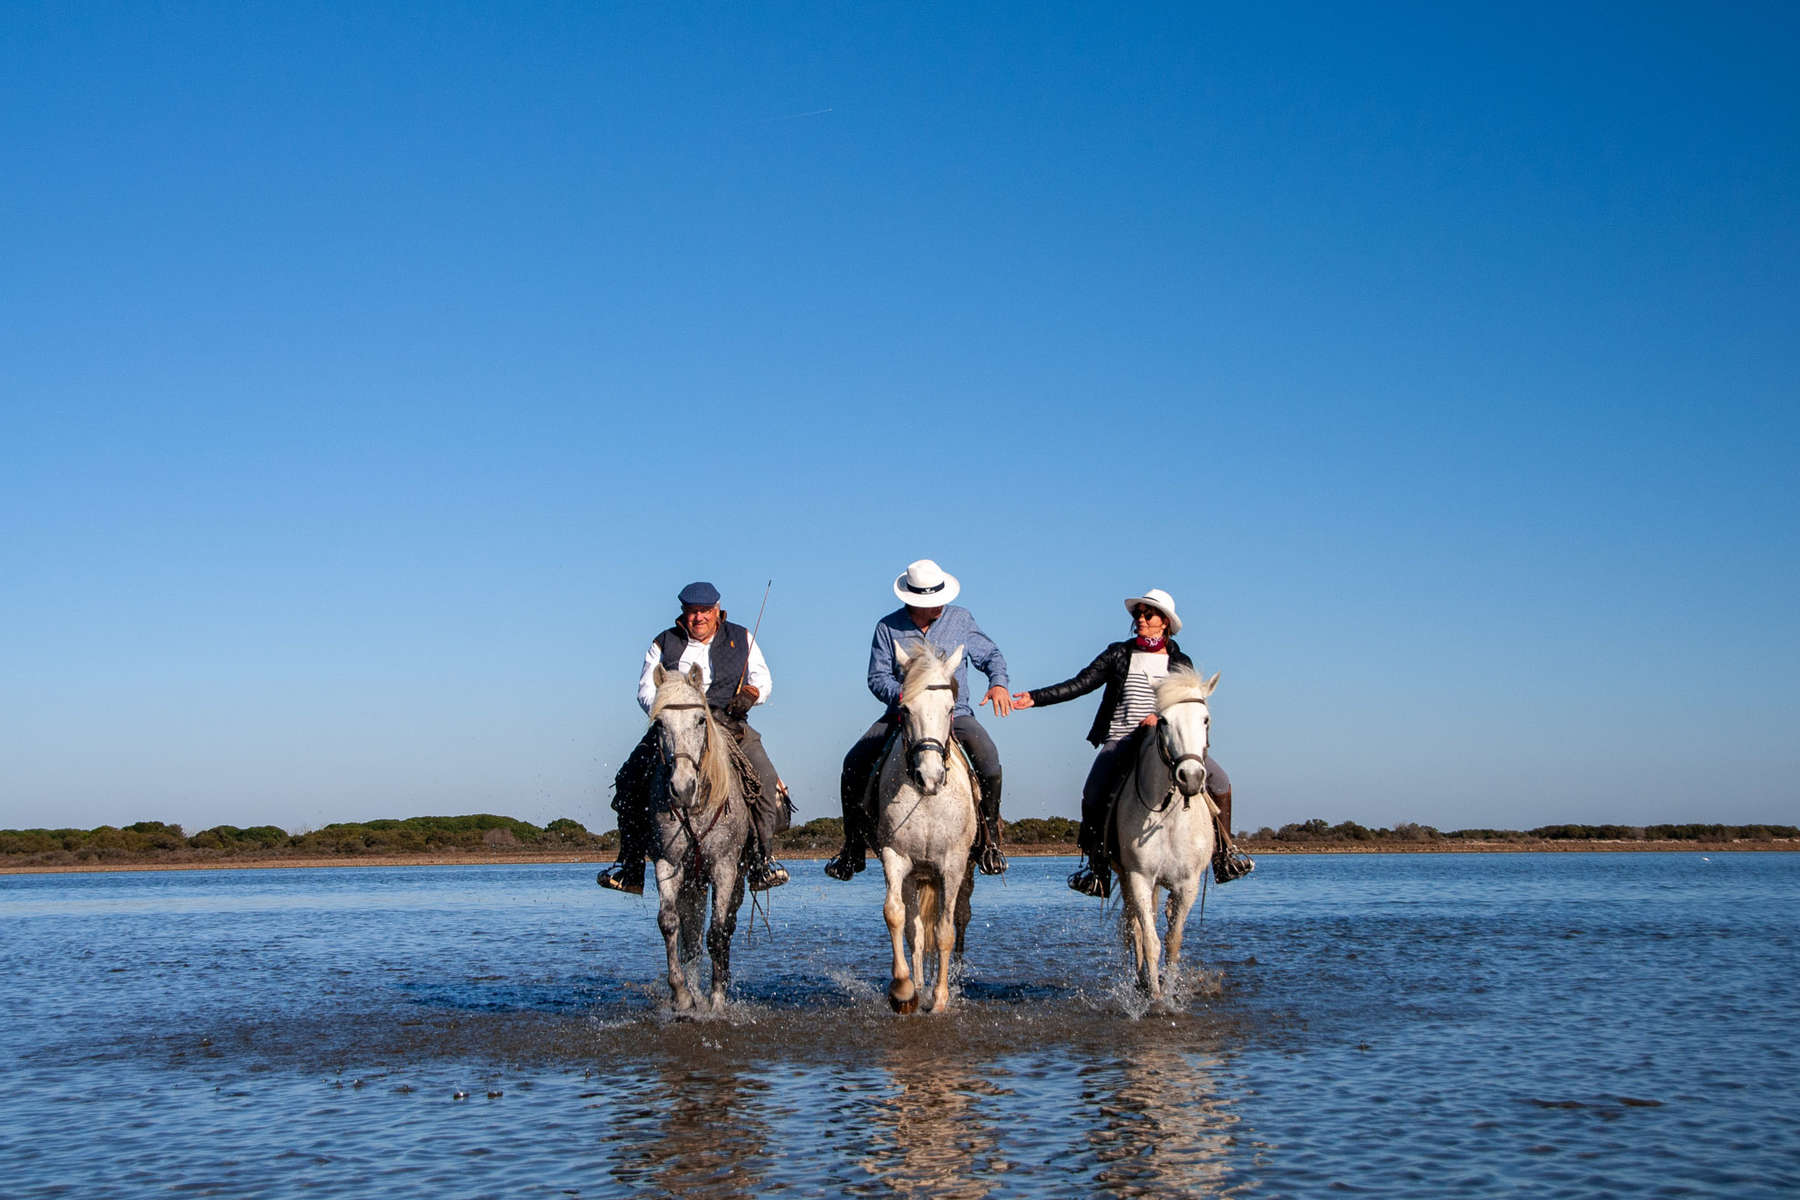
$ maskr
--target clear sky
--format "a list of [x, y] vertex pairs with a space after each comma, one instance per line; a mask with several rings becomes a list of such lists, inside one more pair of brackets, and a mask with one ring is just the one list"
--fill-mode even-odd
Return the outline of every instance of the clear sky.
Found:
[[[1177, 597], [1187, 651], [1224, 677], [1214, 701], [1216, 754], [1234, 777], [1240, 828], [1308, 819], [1524, 828], [1548, 822], [1800, 821], [1797, 438], [1800, 428], [1800, 20], [1791, 4], [1565, 4], [1468, 13], [1453, 5], [7, 4], [0, 16], [0, 828], [164, 821], [313, 828], [333, 820], [486, 811], [611, 828], [607, 784], [643, 725], [633, 694], [642, 654], [688, 580], [710, 578], [745, 625], [773, 579], [762, 633], [776, 688], [757, 721], [806, 818], [835, 813], [838, 759], [878, 710], [863, 685], [869, 635], [908, 560], [938, 558], [1025, 688], [1067, 678], [1128, 627], [1121, 599], [1156, 585]], [[988, 721], [1006, 763], [1009, 816], [1075, 815], [1094, 699]]]

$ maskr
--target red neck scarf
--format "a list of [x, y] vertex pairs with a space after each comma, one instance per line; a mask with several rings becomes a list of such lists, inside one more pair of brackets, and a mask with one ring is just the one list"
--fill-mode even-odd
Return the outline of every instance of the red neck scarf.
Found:
[[1140, 635], [1135, 638], [1135, 645], [1138, 650], [1146, 652], [1164, 652], [1167, 638], [1148, 638]]

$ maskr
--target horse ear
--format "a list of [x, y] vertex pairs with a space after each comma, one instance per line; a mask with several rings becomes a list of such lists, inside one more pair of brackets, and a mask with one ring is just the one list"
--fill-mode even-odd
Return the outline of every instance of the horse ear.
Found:
[[652, 674], [652, 679], [655, 686], [660, 687], [664, 681], [667, 673], [664, 667], [659, 663], [654, 666]]
[[905, 668], [914, 655], [907, 651], [903, 643], [896, 642], [893, 647], [895, 661], [897, 666]]
[[1210, 696], [1218, 684], [1220, 677], [1220, 672], [1215, 672], [1212, 677], [1204, 682], [1203, 687], [1203, 696]]
[[948, 673], [955, 673], [963, 657], [965, 650], [965, 645], [958, 645], [945, 662], [945, 668]]
[[704, 689], [704, 674], [701, 667], [698, 663], [690, 664], [686, 677], [696, 688]]

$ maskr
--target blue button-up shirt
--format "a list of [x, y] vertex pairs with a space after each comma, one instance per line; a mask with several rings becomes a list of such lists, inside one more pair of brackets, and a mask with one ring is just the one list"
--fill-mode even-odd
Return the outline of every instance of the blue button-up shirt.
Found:
[[1009, 689], [1006, 663], [996, 644], [979, 628], [968, 609], [948, 604], [926, 633], [921, 633], [905, 606], [883, 617], [876, 627], [871, 647], [867, 681], [870, 692], [890, 709], [898, 705], [902, 690], [903, 673], [896, 661], [894, 650], [896, 642], [905, 643], [909, 652], [917, 651], [920, 643], [929, 643], [946, 657], [961, 644], [966, 651], [955, 672], [957, 699], [953, 716], [974, 715], [970, 705], [967, 672], [971, 662], [986, 675], [989, 685]]

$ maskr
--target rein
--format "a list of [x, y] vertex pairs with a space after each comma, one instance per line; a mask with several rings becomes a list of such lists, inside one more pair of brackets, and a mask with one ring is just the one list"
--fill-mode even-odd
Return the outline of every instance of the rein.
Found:
[[[701, 871], [700, 852], [701, 839], [710, 834], [729, 808], [729, 795], [724, 802], [715, 807], [711, 819], [699, 834], [695, 833], [686, 808], [677, 808], [672, 811], [689, 841], [689, 849], [683, 860], [683, 872], [691, 880], [697, 878]], [[700, 762], [692, 755], [678, 750], [674, 755], [663, 755], [666, 762], [677, 763], [684, 759], [693, 765], [702, 788], [706, 787], [706, 776]], [[661, 711], [707, 709], [705, 703], [671, 703], [663, 705]], [[710, 721], [706, 730], [709, 739], [711, 727]]]

